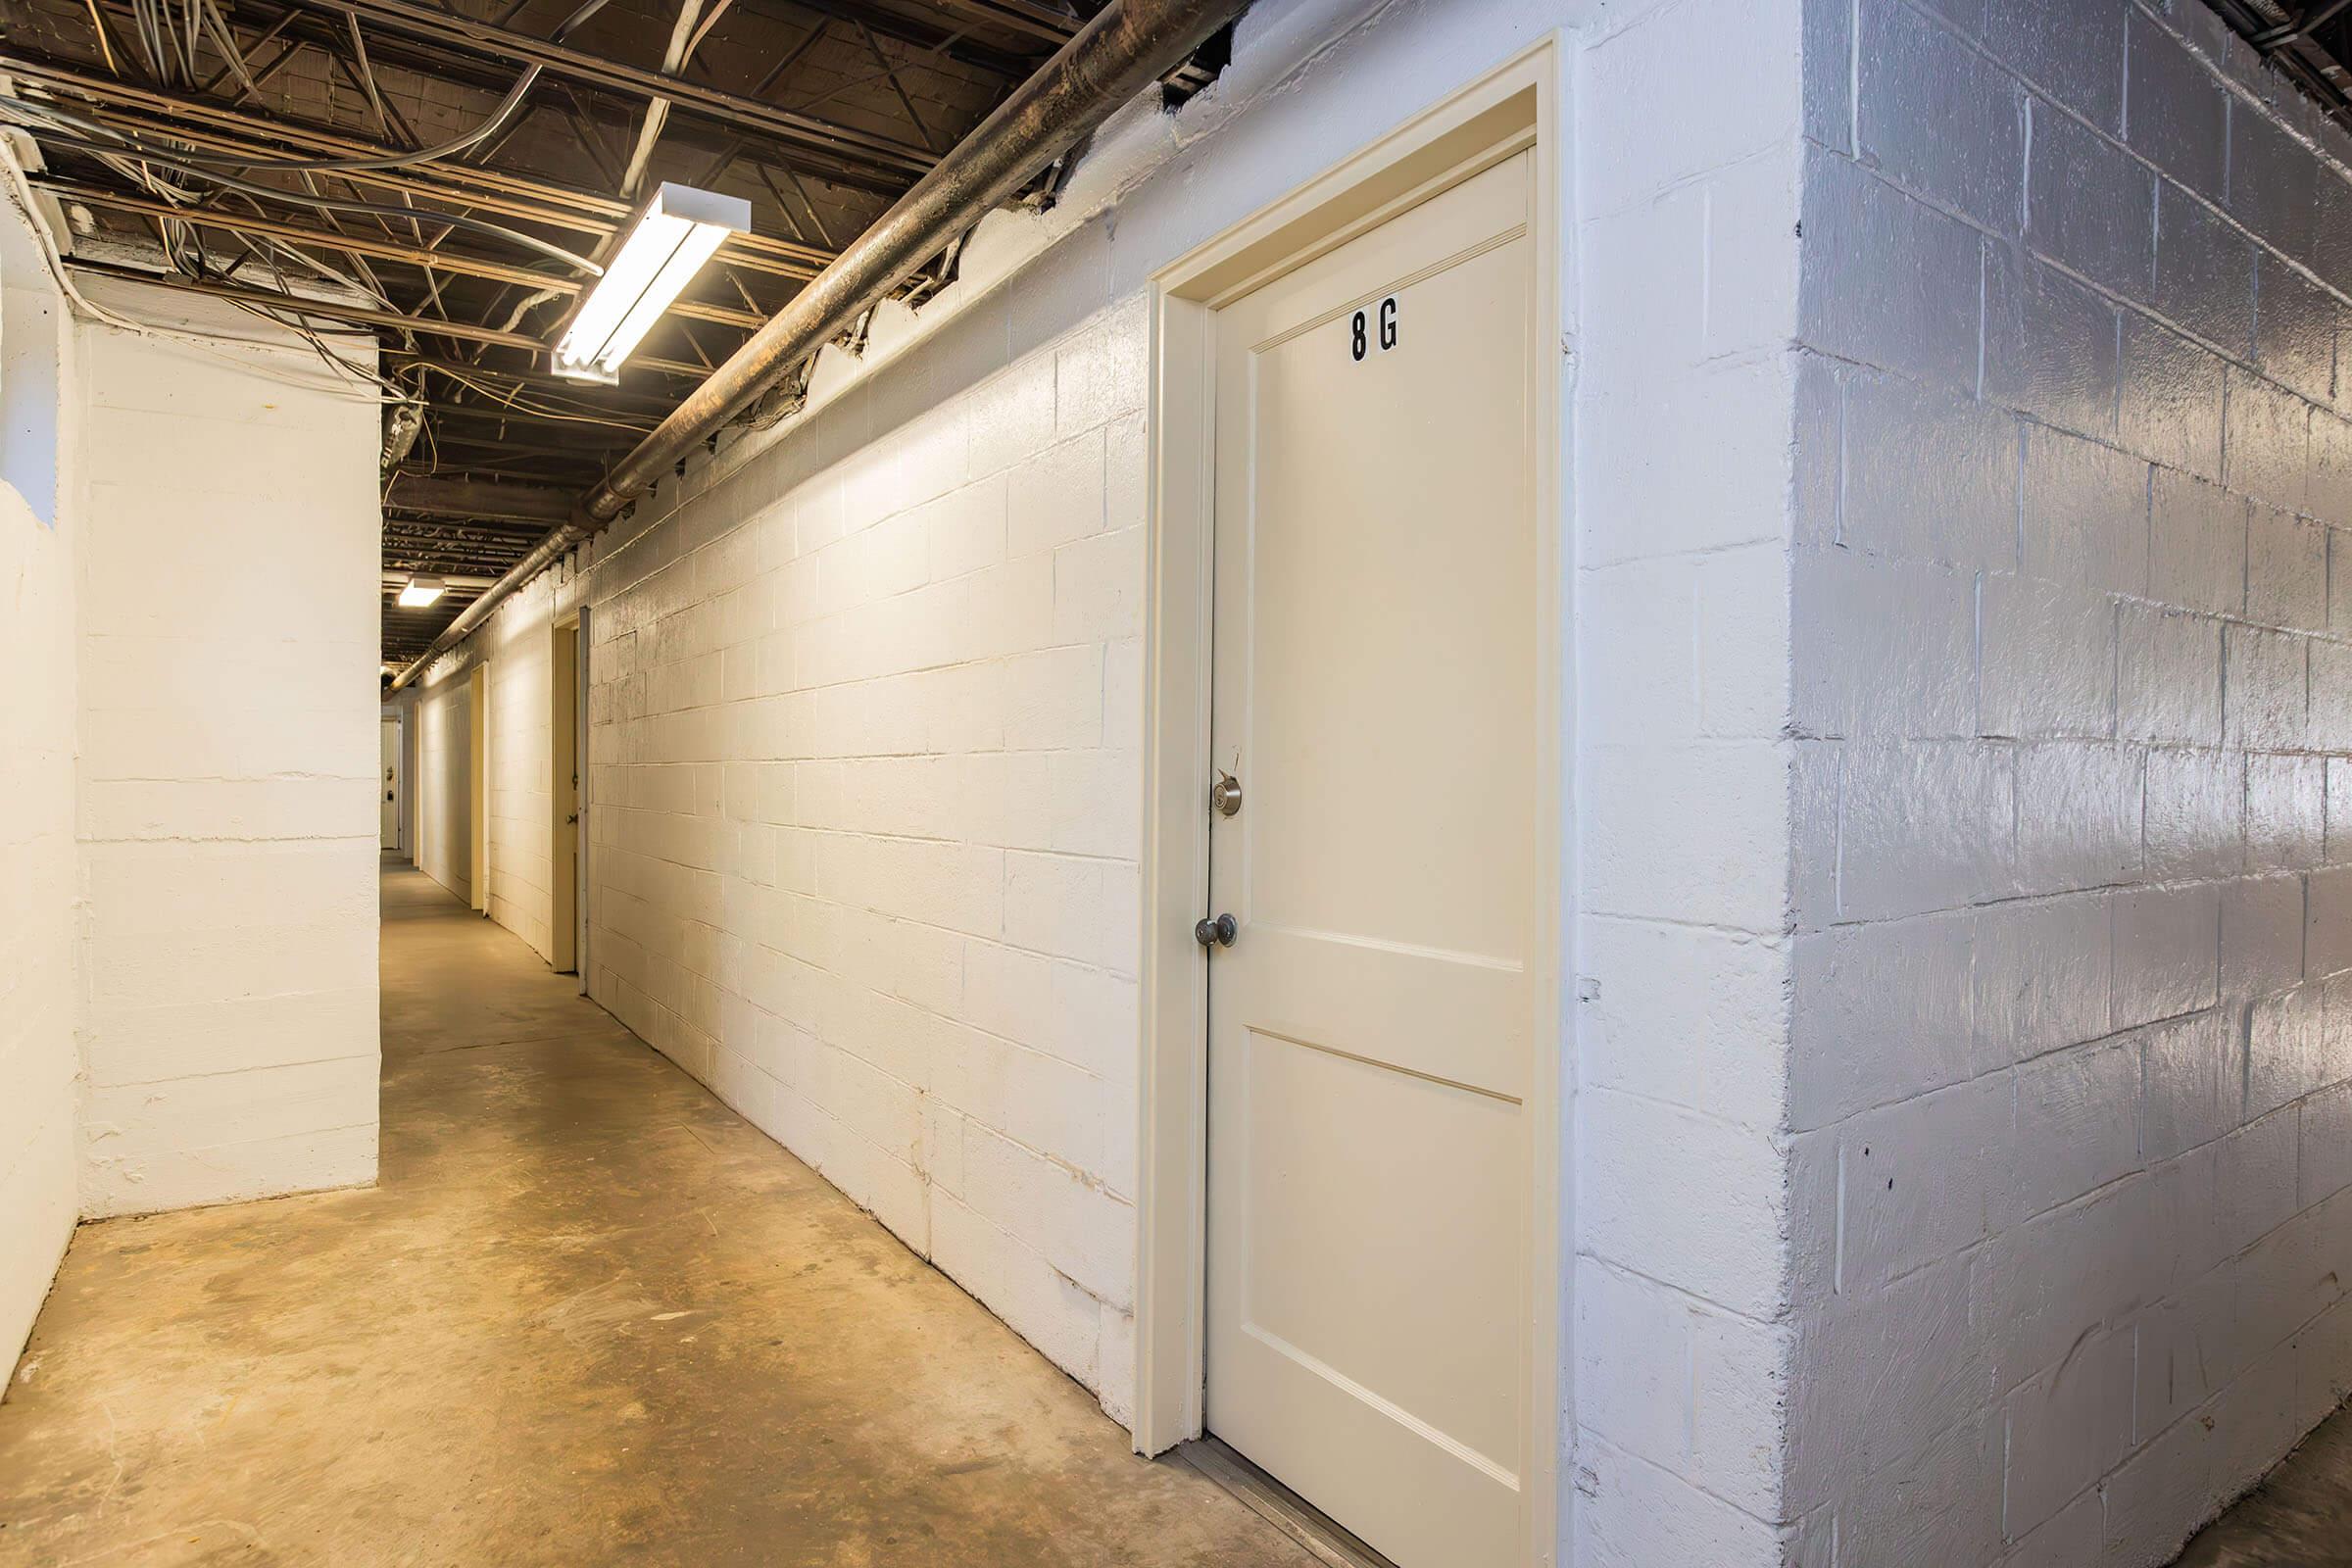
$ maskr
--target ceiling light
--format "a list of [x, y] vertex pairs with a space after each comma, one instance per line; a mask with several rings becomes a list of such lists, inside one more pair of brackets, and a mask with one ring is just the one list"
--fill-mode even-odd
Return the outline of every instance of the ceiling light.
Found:
[[610, 382], [617, 380], [619, 366], [730, 233], [750, 229], [750, 204], [743, 199], [667, 182], [659, 187], [622, 246], [569, 320], [554, 352], [554, 372], [569, 378]]
[[425, 608], [436, 602], [447, 589], [443, 578], [435, 575], [414, 574], [400, 591], [396, 602], [402, 608]]

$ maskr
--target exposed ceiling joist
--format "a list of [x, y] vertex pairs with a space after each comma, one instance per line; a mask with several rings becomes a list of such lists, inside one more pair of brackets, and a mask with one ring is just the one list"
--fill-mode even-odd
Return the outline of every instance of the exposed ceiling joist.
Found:
[[2340, 124], [2352, 129], [2352, 8], [2333, 0], [2299, 5], [2280, 0], [2210, 0], [2216, 13]]
[[395, 479], [384, 496], [386, 507], [440, 515], [481, 519], [504, 518], [544, 524], [567, 519], [574, 500], [565, 492], [404, 474]]
[[496, 404], [474, 404], [444, 400], [433, 403], [430, 416], [436, 420], [451, 419], [563, 434], [572, 438], [564, 450], [585, 456], [624, 449], [636, 437], [651, 429], [650, 425], [623, 421], [550, 416], [512, 409]]
[[[251, 110], [227, 108], [184, 95], [105, 79], [20, 49], [0, 50], [0, 70], [112, 109], [103, 119], [134, 132], [168, 135], [210, 149], [270, 158], [286, 156], [287, 147], [302, 154], [345, 158], [378, 158], [397, 155], [398, 149]], [[335, 178], [412, 194], [445, 205], [469, 208], [600, 237], [613, 235], [631, 218], [632, 208], [619, 200], [547, 180], [458, 163], [437, 161], [406, 169], [342, 172]], [[717, 254], [722, 263], [798, 277], [812, 276], [834, 252], [778, 235], [732, 235]]]
[[[185, 278], [113, 264], [77, 261], [76, 268], [174, 290], [209, 294], [282, 314], [363, 325], [390, 327], [418, 334], [527, 350], [535, 355], [544, 353], [548, 345], [539, 337], [454, 320], [439, 319], [333, 302], [318, 301], [238, 284]], [[646, 356], [632, 357], [627, 368], [698, 378], [708, 373], [709, 367]]]
[[759, 0], [737, 0], [746, 11], [780, 17], [790, 12], [807, 12], [830, 19], [860, 22], [884, 37], [985, 71], [1009, 82], [1020, 80], [1034, 68], [1037, 60], [984, 46], [971, 39], [971, 29], [958, 21], [949, 25], [922, 23], [886, 7], [854, 0], [792, 0], [789, 7], [759, 4]]
[[[146, 0], [27, 0], [9, 20], [0, 66], [24, 108], [0, 108], [43, 146], [42, 179], [67, 216], [69, 262], [86, 270], [231, 302], [310, 335], [325, 353], [369, 334], [387, 400], [382, 555], [388, 585], [419, 570], [461, 582], [430, 611], [385, 610], [384, 650], [404, 662], [429, 645], [475, 595], [471, 579], [502, 579], [672, 416], [681, 399], [889, 209], [1100, 10], [1100, 0], [625, 0], [555, 37], [580, 0], [223, 0], [159, 9]], [[634, 196], [662, 179], [749, 199], [756, 232], [727, 237], [689, 298], [675, 303], [612, 386], [552, 375], [548, 333], [594, 274], [577, 258], [603, 258], [638, 216]], [[891, 291], [910, 299], [939, 286], [936, 250]], [[1162, 66], [1157, 79], [1188, 91], [1212, 74], [1190, 62]], [[1019, 201], [1039, 187], [1035, 176], [998, 199]]]
[[[347, 231], [330, 231], [250, 214], [177, 205], [153, 198], [44, 177], [33, 182], [66, 200], [242, 233], [246, 233], [420, 268], [553, 291], [571, 298], [586, 287], [578, 278], [549, 274], [459, 250], [401, 243]], [[755, 329], [767, 317], [761, 313], [681, 299], [671, 303], [666, 314], [745, 330]]]
[[308, 9], [336, 11], [421, 38], [544, 69], [566, 78], [644, 99], [667, 98], [682, 110], [715, 120], [731, 129], [757, 131], [783, 145], [838, 159], [850, 171], [860, 170], [905, 183], [920, 176], [935, 159], [921, 147], [802, 114], [698, 82], [591, 54], [568, 46], [407, 0], [292, 0]]

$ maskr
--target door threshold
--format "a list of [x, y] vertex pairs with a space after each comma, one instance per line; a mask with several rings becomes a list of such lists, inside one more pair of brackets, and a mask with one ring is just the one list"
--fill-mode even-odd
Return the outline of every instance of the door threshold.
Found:
[[1396, 1565], [1242, 1454], [1211, 1434], [1181, 1445], [1174, 1451], [1174, 1456], [1222, 1488], [1330, 1568], [1396, 1568]]

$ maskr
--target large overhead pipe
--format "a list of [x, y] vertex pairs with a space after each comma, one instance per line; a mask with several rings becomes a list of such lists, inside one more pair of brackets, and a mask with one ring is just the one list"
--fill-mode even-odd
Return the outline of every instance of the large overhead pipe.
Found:
[[1113, 0], [710, 375], [580, 501], [577, 511], [453, 621], [426, 653], [400, 672], [393, 689], [407, 684], [487, 619], [504, 600], [617, 517], [629, 501], [674, 469], [687, 454], [859, 318], [985, 215], [1017, 193], [1054, 160], [1195, 50], [1245, 8], [1248, 0]]

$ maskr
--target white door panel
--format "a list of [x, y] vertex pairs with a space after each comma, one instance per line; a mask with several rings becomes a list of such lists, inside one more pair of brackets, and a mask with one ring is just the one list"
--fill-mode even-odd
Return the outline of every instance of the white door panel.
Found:
[[1528, 158], [1522, 154], [1439, 195], [1219, 312], [1213, 760], [1242, 779], [1241, 812], [1211, 819], [1211, 904], [1239, 917], [1239, 940], [1210, 963], [1207, 1427], [1406, 1568], [1482, 1568], [1518, 1559], [1526, 1421], [1531, 953], [1535, 941], [1538, 617], [1529, 407], [1533, 288]]

